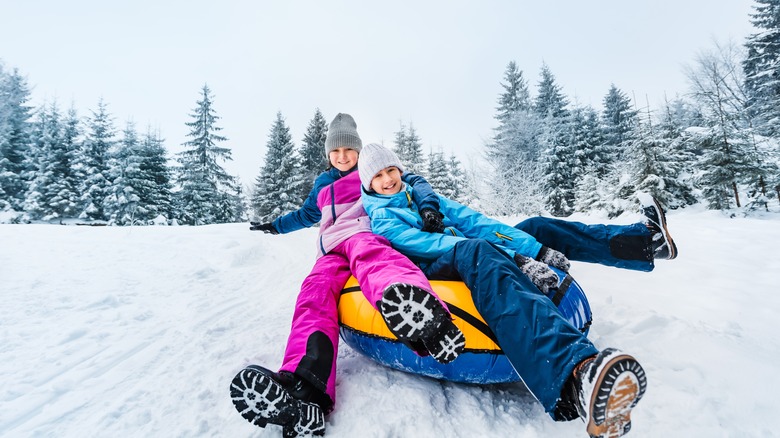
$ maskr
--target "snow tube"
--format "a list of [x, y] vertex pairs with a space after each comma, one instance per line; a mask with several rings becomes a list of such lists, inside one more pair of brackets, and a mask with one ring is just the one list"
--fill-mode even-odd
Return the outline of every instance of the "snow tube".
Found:
[[[456, 382], [483, 384], [505, 383], [520, 381], [519, 377], [497, 344], [495, 336], [475, 308], [470, 292], [463, 282], [447, 281], [431, 281], [432, 287], [449, 308], [454, 322], [464, 334], [466, 341], [465, 350], [456, 360], [448, 364], [438, 363], [429, 356], [422, 358], [397, 340], [387, 327], [381, 316], [365, 298], [356, 280], [353, 276], [347, 283], [341, 294], [338, 308], [341, 338], [354, 350], [386, 366], [403, 371]], [[561, 279], [558, 289], [550, 292], [548, 296], [557, 306], [563, 317], [586, 335], [593, 319], [587, 298], [577, 282], [568, 274], [555, 269]]]

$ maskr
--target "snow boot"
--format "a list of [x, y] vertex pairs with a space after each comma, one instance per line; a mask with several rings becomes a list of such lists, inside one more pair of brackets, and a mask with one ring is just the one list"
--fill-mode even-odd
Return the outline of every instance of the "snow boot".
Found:
[[652, 247], [654, 258], [671, 260], [677, 257], [677, 248], [668, 230], [664, 211], [657, 199], [646, 193], [638, 193], [637, 195], [642, 205], [642, 213], [646, 218], [645, 223], [652, 234]]
[[388, 287], [383, 293], [383, 297], [377, 306], [390, 331], [402, 342], [414, 350], [420, 352], [420, 342], [425, 350], [437, 361], [444, 364], [454, 361], [465, 347], [465, 338], [462, 332], [452, 321], [450, 315], [434, 295], [423, 289], [413, 285], [397, 283]]
[[628, 433], [631, 427], [630, 413], [644, 394], [647, 384], [645, 372], [639, 363], [631, 356], [612, 348], [607, 348], [594, 357], [585, 360], [575, 367], [571, 389], [574, 391], [573, 397], [576, 401], [577, 411], [586, 424], [586, 430], [591, 438], [616, 438]]
[[306, 381], [292, 373], [286, 372], [275, 373], [258, 365], [250, 365], [238, 373], [231, 382], [230, 392], [233, 403], [238, 412], [249, 422], [263, 428], [269, 423], [282, 426], [283, 437], [288, 438], [306, 436], [323, 436], [325, 431], [324, 411], [321, 405], [323, 396], [328, 398]]

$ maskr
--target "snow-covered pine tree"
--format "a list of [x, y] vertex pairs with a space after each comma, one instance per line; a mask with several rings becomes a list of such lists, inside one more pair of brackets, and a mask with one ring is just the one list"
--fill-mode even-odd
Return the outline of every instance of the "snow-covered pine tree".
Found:
[[104, 204], [110, 193], [111, 184], [108, 178], [108, 168], [109, 152], [115, 143], [116, 130], [113, 123], [113, 117], [109, 114], [107, 105], [101, 97], [98, 103], [98, 108], [92, 114], [87, 123], [86, 137], [83, 144], [83, 167], [84, 175], [79, 192], [81, 193], [79, 218], [101, 221], [107, 220]]
[[298, 197], [305, 199], [312, 189], [315, 178], [327, 168], [329, 164], [328, 159], [325, 154], [325, 143], [328, 127], [326, 120], [318, 107], [313, 117], [308, 126], [301, 145], [299, 152], [301, 159], [300, 167], [301, 175], [301, 190]]
[[732, 43], [726, 46], [717, 44], [715, 50], [702, 52], [696, 61], [696, 65], [688, 68], [686, 72], [691, 85], [691, 95], [701, 109], [705, 126], [697, 134], [695, 141], [702, 153], [698, 162], [699, 178], [703, 195], [712, 209], [728, 209], [732, 204], [725, 195], [729, 190], [733, 196], [735, 206], [741, 207], [739, 184], [752, 184], [759, 180], [761, 165], [759, 156], [753, 152], [756, 148], [751, 128], [752, 121], [746, 108], [747, 100], [741, 69], [737, 68], [740, 55]]
[[15, 69], [9, 73], [4, 72], [0, 63], [0, 211], [10, 208], [21, 212], [27, 189], [27, 184], [23, 176], [28, 169], [28, 163], [26, 159], [30, 148], [30, 139], [32, 108], [27, 104], [30, 99], [30, 91], [25, 78]]
[[543, 167], [542, 188], [544, 195], [544, 206], [553, 216], [568, 216], [574, 211], [575, 191], [573, 168], [573, 151], [569, 144], [564, 140], [564, 131], [567, 125], [558, 125], [553, 122], [553, 117], [548, 117], [547, 131], [541, 139], [547, 146], [543, 155], [542, 163]]
[[624, 151], [631, 139], [631, 132], [636, 124], [637, 114], [636, 110], [632, 109], [631, 101], [627, 95], [612, 83], [603, 100], [603, 110], [601, 116], [601, 122], [604, 141], [603, 145], [599, 148], [597, 161], [602, 164], [596, 167], [602, 177], [609, 171], [613, 162], [624, 160]]
[[747, 107], [754, 119], [756, 126], [761, 134], [776, 137], [780, 132], [780, 0], [755, 0], [754, 12], [751, 16], [751, 22], [758, 31], [748, 37], [745, 46], [747, 50], [746, 58], [742, 62], [748, 98]]
[[542, 119], [543, 127], [543, 133], [540, 137], [540, 143], [545, 145], [542, 160], [542, 172], [544, 176], [541, 188], [546, 208], [555, 216], [567, 216], [573, 212], [575, 197], [572, 152], [569, 142], [570, 134], [570, 113], [567, 108], [568, 101], [547, 65], [543, 64], [538, 85], [538, 93], [534, 101], [533, 111]]
[[111, 223], [122, 225], [133, 225], [137, 223], [142, 223], [137, 216], [139, 212], [140, 200], [136, 188], [140, 184], [138, 180], [140, 176], [140, 142], [134, 122], [128, 121], [125, 128], [122, 132], [122, 137], [112, 152], [109, 161], [109, 173], [112, 184], [110, 194], [106, 199], [106, 213]]
[[501, 126], [505, 124], [519, 112], [523, 111], [527, 111], [531, 109], [531, 104], [530, 95], [527, 84], [523, 76], [523, 72], [519, 69], [514, 61], [510, 61], [505, 71], [504, 78], [505, 82], [500, 84], [505, 91], [499, 97], [498, 101], [499, 105], [496, 109], [497, 111], [495, 118], [499, 121], [499, 127], [496, 135], [500, 135]]
[[450, 183], [448, 188], [449, 192], [445, 196], [467, 206], [471, 200], [470, 190], [467, 184], [466, 176], [461, 164], [461, 163], [453, 152], [450, 156], [447, 162], [447, 168], [449, 175], [449, 179]]
[[680, 102], [666, 102], [663, 113], [658, 127], [659, 139], [662, 145], [664, 166], [664, 190], [667, 194], [660, 197], [662, 203], [669, 209], [674, 209], [695, 204], [697, 200], [693, 192], [694, 185], [693, 180], [695, 155], [683, 134], [685, 128], [689, 127], [687, 120], [691, 120], [684, 115], [685, 110], [680, 107]]
[[[579, 201], [578, 197], [582, 192], [579, 185], [592, 186], [600, 181], [601, 174], [596, 171], [596, 165], [600, 162], [598, 154], [603, 143], [603, 139], [601, 135], [597, 111], [589, 106], [575, 106], [571, 112], [570, 131], [570, 138], [569, 143], [573, 154], [571, 158], [572, 176], [574, 183], [574, 209], [578, 211], [587, 211], [591, 209], [590, 204], [602, 202], [603, 200], [592, 201], [595, 187], [589, 187], [590, 192], [585, 193], [587, 198]], [[596, 172], [596, 175], [589, 175], [588, 172]], [[587, 177], [589, 181], [584, 181]]]
[[34, 154], [29, 155], [36, 169], [30, 182], [25, 202], [25, 210], [29, 218], [47, 220], [75, 217], [78, 212], [79, 195], [77, 189], [79, 179], [76, 172], [78, 126], [79, 122], [71, 109], [64, 120], [55, 101], [47, 107], [44, 103], [33, 131]]
[[403, 122], [400, 122], [399, 130], [394, 133], [394, 144], [392, 149], [394, 153], [398, 156], [402, 163], [402, 166], [406, 164], [405, 158], [407, 155], [407, 129]]
[[255, 182], [256, 188], [251, 205], [255, 218], [262, 222], [269, 222], [280, 216], [298, 209], [302, 204], [303, 200], [298, 196], [302, 182], [300, 170], [300, 158], [296, 152], [289, 129], [286, 124], [281, 112], [278, 112], [269, 134], [264, 163]]
[[213, 106], [213, 98], [208, 86], [204, 85], [201, 91], [201, 97], [191, 115], [192, 121], [185, 124], [190, 127], [189, 140], [182, 144], [187, 149], [177, 154], [177, 160], [180, 166], [178, 170], [178, 184], [180, 188], [176, 195], [176, 207], [180, 222], [193, 225], [232, 222], [237, 220], [243, 209], [239, 186], [235, 177], [228, 174], [219, 162], [232, 160], [231, 150], [217, 145], [228, 140], [219, 133], [223, 129], [216, 124], [219, 119]]
[[407, 145], [406, 149], [407, 153], [406, 159], [408, 163], [403, 163], [403, 157], [401, 162], [406, 165], [407, 172], [423, 175], [425, 175], [426, 165], [426, 158], [423, 151], [421, 140], [416, 131], [412, 123], [410, 121], [408, 132], [406, 137]]
[[504, 91], [499, 97], [497, 111], [495, 117], [499, 124], [494, 130], [493, 139], [485, 145], [485, 155], [492, 171], [485, 178], [487, 185], [490, 189], [482, 206], [496, 214], [531, 214], [539, 211], [538, 179], [533, 177], [539, 173], [541, 168], [538, 160], [541, 154], [541, 144], [539, 140], [543, 130], [541, 119], [533, 112], [526, 81], [514, 62], [510, 62], [505, 72], [504, 82], [500, 84]]
[[561, 88], [557, 83], [553, 74], [547, 65], [543, 63], [540, 73], [540, 80], [537, 87], [537, 95], [534, 101], [533, 110], [543, 119], [551, 118], [554, 120], [565, 121], [569, 115], [567, 110], [568, 100], [563, 93]]
[[29, 170], [25, 179], [29, 181], [23, 206], [28, 219], [35, 220], [48, 220], [56, 217], [50, 205], [50, 201], [53, 196], [52, 190], [57, 182], [53, 170], [55, 159], [54, 155], [61, 142], [61, 116], [56, 102], [48, 106], [44, 104], [39, 110], [30, 136], [32, 143], [27, 159]]
[[49, 199], [49, 204], [52, 211], [52, 217], [63, 219], [76, 217], [79, 212], [79, 202], [81, 195], [79, 191], [79, 185], [82, 178], [80, 170], [81, 137], [81, 122], [74, 107], [70, 107], [62, 122], [62, 129], [59, 141], [53, 152], [53, 160], [51, 166], [51, 170], [54, 180], [48, 190], [51, 195]]
[[166, 220], [173, 216], [172, 171], [168, 164], [167, 153], [163, 139], [158, 131], [154, 131], [149, 127], [140, 142], [138, 176], [134, 179], [136, 183], [135, 190], [140, 199], [137, 214], [139, 220], [151, 221], [162, 215]]
[[409, 124], [408, 128], [401, 122], [400, 129], [395, 134], [393, 150], [399, 158], [407, 173], [412, 173], [420, 175], [425, 175], [427, 167], [421, 141], [412, 123]]
[[436, 151], [431, 150], [428, 159], [428, 166], [426, 174], [426, 179], [434, 190], [441, 195], [452, 199], [451, 194], [453, 190], [449, 173], [448, 164], [445, 160], [443, 151], [440, 149]]

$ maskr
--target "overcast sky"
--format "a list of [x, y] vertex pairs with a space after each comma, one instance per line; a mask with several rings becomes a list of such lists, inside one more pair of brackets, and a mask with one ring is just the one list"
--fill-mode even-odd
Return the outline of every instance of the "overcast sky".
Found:
[[569, 98], [599, 108], [611, 82], [644, 105], [648, 99], [652, 107], [687, 90], [682, 65], [691, 64], [697, 53], [733, 38], [740, 46], [753, 30], [749, 22], [752, 0], [733, 0], [383, 1], [205, 1], [5, 0], [0, 3], [0, 58], [7, 68], [19, 68], [33, 88], [33, 105], [56, 99], [63, 109], [73, 102], [83, 117], [103, 98], [121, 130], [131, 118], [142, 132], [150, 125], [161, 130], [171, 153], [179, 152], [189, 130], [185, 125], [205, 82], [212, 89], [218, 115], [234, 159], [226, 168], [247, 183], [253, 181], [262, 165], [268, 133], [278, 111], [282, 112], [298, 146], [317, 106], [329, 121], [340, 111], [354, 115], [363, 142], [378, 141], [390, 145], [401, 122], [414, 125], [425, 146], [456, 153], [464, 163], [480, 154], [495, 125], [495, 109], [505, 68], [514, 59], [535, 92], [542, 63], [546, 63]]

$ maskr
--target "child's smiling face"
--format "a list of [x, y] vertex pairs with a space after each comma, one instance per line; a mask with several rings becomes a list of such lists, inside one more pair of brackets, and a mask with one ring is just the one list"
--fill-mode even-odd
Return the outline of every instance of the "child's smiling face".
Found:
[[329, 152], [328, 154], [331, 165], [342, 172], [352, 169], [358, 163], [358, 152], [353, 149], [345, 147], [339, 147]]
[[371, 182], [371, 189], [375, 191], [376, 193], [384, 195], [392, 195], [400, 192], [402, 187], [401, 172], [397, 167], [392, 166], [384, 169], [377, 173], [373, 178]]

